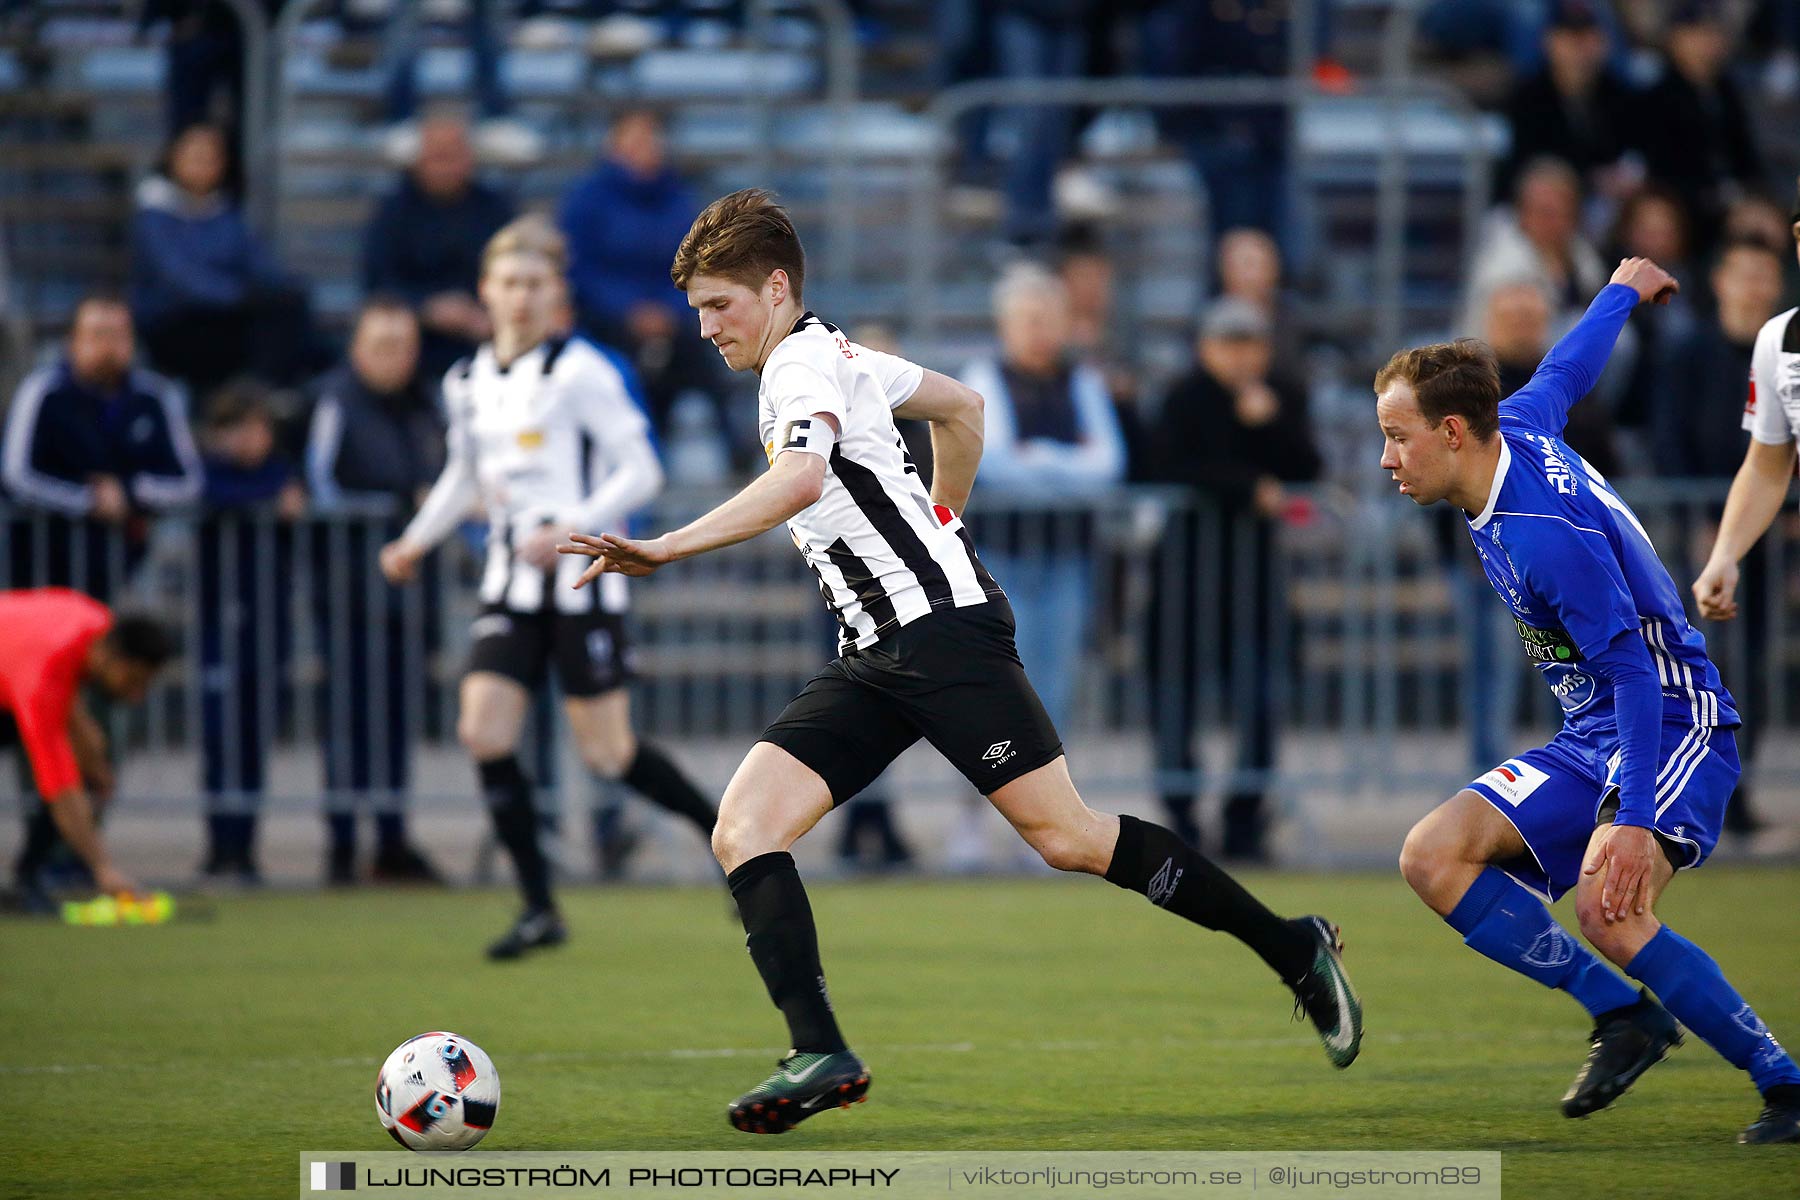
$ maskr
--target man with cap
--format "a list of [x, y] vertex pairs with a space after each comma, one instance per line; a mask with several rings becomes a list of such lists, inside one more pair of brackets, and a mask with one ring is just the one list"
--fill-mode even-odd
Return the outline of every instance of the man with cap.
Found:
[[[1179, 514], [1166, 534], [1155, 577], [1149, 632], [1158, 767], [1163, 800], [1179, 833], [1197, 837], [1193, 811], [1199, 765], [1193, 747], [1201, 667], [1225, 672], [1237, 724], [1239, 764], [1224, 805], [1223, 855], [1229, 859], [1258, 860], [1267, 857], [1264, 797], [1276, 756], [1275, 679], [1268, 665], [1287, 608], [1274, 571], [1277, 523], [1290, 502], [1284, 485], [1315, 481], [1324, 467], [1309, 424], [1304, 391], [1271, 375], [1273, 330], [1266, 312], [1241, 298], [1225, 298], [1208, 307], [1200, 322], [1196, 366], [1169, 388], [1152, 435], [1148, 479], [1192, 488], [1196, 509]], [[1201, 590], [1207, 580], [1229, 580], [1216, 631], [1200, 631]], [[1230, 661], [1200, 662], [1201, 639], [1230, 652]]]

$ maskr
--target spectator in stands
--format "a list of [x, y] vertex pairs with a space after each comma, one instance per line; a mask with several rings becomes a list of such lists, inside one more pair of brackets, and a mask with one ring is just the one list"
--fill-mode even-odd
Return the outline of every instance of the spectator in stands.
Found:
[[417, 153], [410, 168], [377, 206], [364, 239], [362, 280], [366, 293], [402, 296], [416, 308], [423, 331], [421, 370], [427, 379], [439, 379], [455, 360], [469, 353], [492, 333], [488, 319], [475, 294], [481, 250], [494, 233], [515, 215], [512, 203], [502, 194], [478, 181], [466, 122], [451, 114], [429, 115], [419, 127]]
[[[165, 132], [170, 139], [196, 123], [213, 122], [232, 132], [235, 152], [231, 161], [240, 161], [244, 148], [241, 116], [244, 110], [246, 36], [238, 13], [224, 0], [146, 0], [139, 11], [138, 34], [143, 37], [159, 22], [167, 21], [165, 81]], [[255, 0], [272, 26], [285, 0]], [[233, 191], [242, 180], [231, 180]]]
[[[1789, 217], [1783, 207], [1764, 193], [1753, 193], [1742, 196], [1731, 204], [1725, 216], [1721, 241], [1753, 240], [1766, 245], [1786, 263], [1792, 240]], [[1800, 14], [1800, 3], [1796, 3], [1796, 12]]]
[[265, 388], [251, 380], [229, 382], [208, 400], [201, 429], [205, 469], [205, 514], [198, 541], [202, 779], [209, 842], [201, 874], [219, 880], [253, 885], [261, 881], [255, 858], [256, 825], [266, 785], [268, 756], [277, 720], [276, 705], [291, 648], [288, 581], [293, 570], [293, 538], [289, 525], [305, 512], [305, 495], [291, 464], [276, 453], [276, 422]]
[[999, 343], [997, 355], [971, 363], [961, 378], [985, 398], [985, 442], [978, 488], [983, 495], [1028, 506], [1001, 529], [986, 521], [981, 535], [987, 561], [1014, 601], [1019, 654], [1054, 722], [1065, 728], [1084, 650], [1094, 582], [1089, 523], [1080, 507], [1082, 496], [1122, 482], [1126, 470], [1125, 446], [1104, 380], [1094, 367], [1073, 357], [1069, 343], [1069, 302], [1061, 281], [1041, 265], [1020, 262], [1007, 270], [994, 287], [992, 301]]
[[1265, 313], [1273, 327], [1274, 361], [1283, 365], [1285, 370], [1296, 377], [1302, 369], [1308, 347], [1292, 291], [1286, 285], [1283, 258], [1275, 239], [1261, 229], [1241, 227], [1226, 230], [1219, 238], [1214, 252], [1216, 268], [1218, 298], [1234, 297], [1250, 303]]
[[[1503, 99], [1507, 85], [1542, 70], [1549, 52], [1543, 35], [1560, 14], [1553, 0], [1426, 0], [1418, 13], [1418, 34], [1424, 48], [1422, 56], [1437, 74], [1446, 75], [1479, 103]], [[1611, 4], [1595, 0], [1591, 12], [1604, 38], [1615, 69], [1623, 70], [1626, 33]]]
[[1506, 106], [1511, 133], [1511, 152], [1495, 183], [1507, 195], [1524, 164], [1545, 156], [1567, 162], [1578, 172], [1590, 191], [1618, 195], [1635, 174], [1621, 165], [1635, 130], [1634, 99], [1628, 86], [1608, 68], [1609, 37], [1600, 20], [1597, 0], [1550, 0], [1548, 21], [1542, 38], [1545, 60], [1542, 69], [1515, 82]]
[[[1741, 425], [1753, 348], [1762, 325], [1781, 308], [1785, 251], [1779, 254], [1758, 240], [1743, 239], [1723, 244], [1710, 278], [1715, 309], [1670, 343], [1660, 364], [1652, 405], [1655, 463], [1658, 474], [1674, 479], [1732, 480], [1742, 465], [1747, 436]], [[1769, 573], [1768, 538], [1755, 543], [1740, 563], [1739, 611], [1747, 646], [1742, 679], [1727, 679], [1735, 694], [1746, 698], [1746, 718], [1737, 735], [1742, 762], [1753, 761], [1761, 723], [1755, 718], [1768, 685]], [[1725, 828], [1740, 833], [1753, 833], [1758, 825], [1747, 786], [1741, 780], [1726, 814]], [[1710, 516], [1714, 529], [1697, 540], [1702, 547], [1713, 544], [1720, 508], [1713, 506]], [[1705, 556], [1690, 553], [1689, 575], [1697, 575]], [[1780, 403], [1779, 397], [1758, 397], [1758, 403]]]
[[[1510, 754], [1512, 728], [1518, 713], [1525, 667], [1515, 648], [1515, 634], [1508, 611], [1485, 600], [1490, 589], [1477, 561], [1467, 553], [1467, 523], [1447, 506], [1433, 518], [1442, 567], [1448, 580], [1456, 612], [1465, 615], [1456, 625], [1465, 650], [1459, 659], [1459, 696], [1464, 726], [1469, 738], [1470, 770], [1476, 774], [1487, 771]], [[1491, 292], [1481, 335], [1496, 352], [1502, 397], [1509, 396], [1528, 381], [1552, 342], [1550, 301], [1534, 282], [1503, 283]], [[1578, 407], [1588, 408], [1594, 401], [1585, 399]]]
[[1699, 250], [1707, 251], [1729, 205], [1740, 195], [1758, 185], [1763, 166], [1748, 111], [1740, 91], [1726, 69], [1731, 53], [1730, 37], [1714, 0], [1680, 0], [1672, 10], [1664, 47], [1668, 65], [1661, 80], [1645, 93], [1640, 101], [1641, 147], [1650, 178], [1670, 186], [1682, 199], [1700, 237]]
[[[509, 103], [501, 78], [500, 60], [507, 41], [496, 25], [501, 5], [495, 0], [467, 0], [457, 9], [462, 21], [461, 34], [468, 53], [481, 120], [474, 139], [486, 160], [513, 166], [529, 165], [543, 155], [543, 137], [534, 127], [508, 115]], [[383, 63], [387, 78], [387, 115], [391, 125], [385, 149], [396, 165], [415, 160], [422, 131], [413, 121], [418, 105], [418, 59], [424, 40], [420, 17], [426, 0], [394, 0], [383, 34]]]
[[[1017, 244], [1042, 246], [1053, 236], [1057, 222], [1053, 192], [1058, 171], [1074, 145], [1076, 113], [1069, 104], [1034, 107], [1014, 106], [995, 114], [995, 125], [1004, 128], [1012, 146], [1003, 183], [1005, 198], [1005, 235]], [[993, 5], [988, 19], [995, 71], [1003, 79], [1061, 80], [1079, 78], [1087, 72], [1090, 21], [1103, 6], [1092, 0], [1066, 0], [1056, 3], [1013, 2]]]
[[1581, 182], [1573, 167], [1557, 159], [1539, 159], [1527, 165], [1519, 175], [1513, 210], [1497, 212], [1488, 224], [1472, 270], [1459, 328], [1472, 333], [1482, 328], [1491, 291], [1504, 283], [1528, 280], [1537, 283], [1550, 299], [1558, 325], [1566, 314], [1572, 318], [1605, 282], [1606, 273], [1597, 252], [1580, 234]]
[[1116, 267], [1098, 227], [1086, 222], [1067, 225], [1057, 236], [1055, 269], [1068, 297], [1070, 324], [1068, 344], [1072, 356], [1092, 365], [1102, 373], [1125, 440], [1128, 464], [1137, 462], [1142, 452], [1144, 430], [1138, 372], [1132, 358], [1132, 348], [1122, 342], [1114, 311]]
[[[433, 388], [419, 377], [420, 330], [412, 311], [402, 298], [375, 296], [363, 303], [346, 361], [316, 383], [306, 450], [306, 480], [317, 512], [332, 519], [315, 531], [312, 608], [327, 668], [318, 709], [325, 777], [328, 842], [327, 881], [343, 885], [356, 881], [358, 808], [373, 810], [377, 842], [372, 877], [383, 882], [439, 882], [441, 876], [407, 838], [405, 808], [424, 668], [421, 613], [408, 620], [406, 596], [379, 577], [378, 550], [397, 536], [442, 467], [444, 435]], [[427, 588], [424, 607], [432, 607], [436, 595]]]
[[[1185, 150], [1205, 181], [1213, 229], [1246, 227], [1264, 230], [1283, 243], [1287, 242], [1286, 189], [1288, 118], [1285, 106], [1258, 106], [1169, 109], [1158, 114], [1164, 133]], [[1145, 71], [1158, 77], [1258, 77], [1281, 79], [1290, 73], [1291, 5], [1283, 0], [1245, 0], [1225, 5], [1204, 0], [1161, 0], [1148, 6], [1141, 32]], [[1322, 20], [1326, 5], [1314, 12]]]
[[669, 262], [700, 207], [693, 193], [669, 161], [661, 117], [651, 110], [630, 110], [620, 115], [610, 131], [606, 157], [566, 193], [557, 218], [570, 247], [569, 281], [581, 330], [596, 340], [624, 351], [636, 369], [646, 392], [651, 419], [659, 433], [667, 434], [673, 405], [686, 391], [702, 392], [715, 407], [720, 430], [728, 427], [713, 350], [687, 330], [691, 320], [685, 298], [669, 280]]
[[304, 290], [283, 273], [247, 223], [225, 186], [228, 172], [227, 145], [220, 127], [199, 123], [182, 132], [172, 144], [162, 173], [147, 178], [139, 188], [132, 232], [131, 303], [149, 358], [160, 369], [185, 383], [195, 395], [207, 395], [232, 376], [249, 373], [274, 383], [291, 383], [304, 375], [316, 350]]
[[1529, 280], [1498, 285], [1490, 294], [1482, 336], [1494, 351], [1499, 371], [1502, 396], [1509, 396], [1530, 379], [1551, 343], [1551, 309], [1548, 299], [1540, 288]]
[[[1612, 402], [1622, 464], [1641, 474], [1651, 469], [1651, 398], [1658, 386], [1657, 375], [1669, 340], [1692, 322], [1695, 300], [1704, 295], [1705, 283], [1689, 268], [1692, 261], [1689, 217], [1678, 194], [1663, 185], [1650, 183], [1636, 191], [1621, 204], [1608, 240], [1607, 261], [1640, 256], [1661, 264], [1683, 282], [1683, 292], [1664, 305], [1640, 305], [1632, 314], [1599, 387]], [[1610, 479], [1620, 471], [1617, 467], [1607, 471]]]
[[174, 384], [134, 364], [135, 346], [131, 313], [120, 298], [92, 294], [77, 306], [63, 356], [24, 378], [12, 399], [0, 448], [0, 478], [11, 501], [39, 514], [14, 521], [7, 537], [11, 586], [72, 586], [104, 601], [115, 593], [146, 547], [149, 513], [197, 500], [202, 486], [200, 459], [189, 429], [184, 398]]
[[1710, 276], [1715, 308], [1669, 344], [1655, 375], [1657, 386], [1652, 400], [1655, 466], [1660, 476], [1730, 480], [1741, 464], [1746, 439], [1737, 422], [1729, 419], [1743, 410], [1752, 346], [1763, 323], [1778, 310], [1783, 284], [1783, 259], [1760, 241], [1746, 238], [1724, 244]]
[[[1202, 669], [1223, 671], [1238, 735], [1237, 770], [1226, 791], [1222, 852], [1227, 858], [1255, 860], [1267, 857], [1265, 795], [1276, 758], [1276, 653], [1287, 611], [1276, 568], [1277, 529], [1290, 500], [1285, 485], [1316, 480], [1324, 468], [1310, 426], [1305, 394], [1273, 375], [1273, 331], [1266, 313], [1241, 298], [1224, 298], [1208, 308], [1201, 321], [1195, 369], [1171, 385], [1152, 436], [1151, 480], [1192, 488], [1198, 509], [1178, 514], [1167, 531], [1154, 585], [1149, 628], [1154, 735], [1163, 802], [1179, 833], [1199, 834], [1194, 812], [1199, 765], [1193, 744]], [[1207, 662], [1201, 655], [1201, 637], [1220, 649], [1218, 662]], [[1210, 611], [1219, 619], [1215, 629], [1202, 630], [1202, 615]]]

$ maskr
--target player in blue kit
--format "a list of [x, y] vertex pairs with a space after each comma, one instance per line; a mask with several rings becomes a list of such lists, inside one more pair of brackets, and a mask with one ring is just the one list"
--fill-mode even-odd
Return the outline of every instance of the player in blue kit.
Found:
[[[1446, 500], [1462, 509], [1487, 578], [1513, 614], [1526, 649], [1563, 707], [1563, 728], [1551, 741], [1495, 767], [1421, 820], [1407, 836], [1399, 865], [1410, 886], [1478, 952], [1545, 986], [1571, 993], [1595, 1019], [1590, 1054], [1562, 1102], [1564, 1115], [1581, 1118], [1607, 1106], [1682, 1039], [1677, 1020], [1750, 1075], [1765, 1101], [1762, 1113], [1738, 1138], [1745, 1143], [1800, 1142], [1800, 1070], [1706, 952], [1657, 920], [1653, 905], [1678, 869], [1699, 866], [1713, 849], [1739, 769], [1734, 733], [1740, 717], [1643, 526], [1602, 477], [1561, 439], [1569, 408], [1592, 388], [1630, 312], [1642, 301], [1666, 302], [1675, 280], [1647, 259], [1625, 259], [1578, 325], [1553, 348], [1528, 384], [1502, 403], [1493, 352], [1471, 339], [1400, 351], [1376, 375], [1377, 415], [1384, 438], [1381, 465], [1417, 505]], [[1573, 888], [1581, 932], [1598, 956], [1555, 924], [1545, 905]], [[1646, 987], [1639, 992], [1601, 961], [1601, 955]]]

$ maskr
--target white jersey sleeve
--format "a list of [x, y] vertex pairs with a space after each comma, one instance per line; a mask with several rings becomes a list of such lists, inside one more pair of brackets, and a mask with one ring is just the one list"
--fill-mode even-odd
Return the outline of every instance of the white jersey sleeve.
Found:
[[573, 420], [592, 442], [592, 453], [599, 469], [592, 473], [599, 483], [575, 505], [557, 513], [559, 522], [578, 532], [621, 530], [626, 517], [660, 493], [665, 477], [650, 439], [649, 422], [632, 398], [623, 375], [613, 363], [584, 343], [573, 342], [558, 365], [557, 384], [564, 389]]
[[903, 404], [915, 394], [923, 381], [924, 367], [897, 356], [858, 345], [857, 354], [865, 361], [882, 386], [891, 410]]
[[1741, 427], [1757, 442], [1770, 445], [1786, 445], [1794, 441], [1795, 433], [1791, 423], [1789, 397], [1782, 395], [1780, 365], [1781, 349], [1787, 328], [1800, 310], [1791, 309], [1767, 321], [1759, 332], [1753, 348], [1748, 396]]
[[797, 451], [829, 458], [837, 439], [830, 426], [817, 419], [822, 415], [831, 417], [840, 433], [848, 424], [846, 400], [842, 386], [826, 370], [802, 357], [790, 356], [769, 370], [762, 385], [773, 419], [772, 436], [767, 450], [770, 463], [785, 451]]
[[451, 367], [443, 382], [442, 392], [448, 419], [445, 467], [403, 534], [404, 540], [420, 547], [435, 547], [468, 515], [480, 492], [470, 410], [471, 398], [463, 363]]

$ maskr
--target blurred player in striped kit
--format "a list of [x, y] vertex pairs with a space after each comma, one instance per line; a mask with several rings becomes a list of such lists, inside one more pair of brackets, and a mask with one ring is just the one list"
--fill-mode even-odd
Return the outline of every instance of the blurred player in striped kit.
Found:
[[618, 526], [659, 491], [664, 478], [642, 414], [617, 363], [589, 342], [554, 335], [567, 261], [563, 238], [549, 223], [527, 216], [499, 230], [484, 250], [479, 293], [494, 325], [494, 338], [451, 368], [442, 385], [450, 424], [446, 467], [410, 525], [381, 552], [382, 570], [396, 584], [412, 578], [423, 555], [452, 532], [479, 497], [489, 518], [487, 559], [480, 586], [483, 611], [472, 628], [474, 646], [460, 696], [459, 736], [475, 762], [497, 835], [512, 859], [526, 906], [517, 921], [488, 951], [490, 958], [507, 959], [566, 940], [566, 928], [553, 900], [531, 787], [516, 751], [532, 695], [554, 663], [570, 727], [583, 762], [600, 776], [618, 779], [711, 836], [715, 809], [661, 750], [634, 735], [627, 688], [632, 674], [625, 616], [628, 598], [623, 577], [598, 589], [575, 591], [581, 564], [557, 558], [557, 532], [573, 526]]

